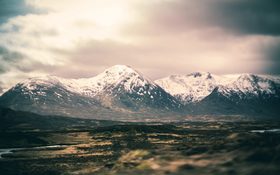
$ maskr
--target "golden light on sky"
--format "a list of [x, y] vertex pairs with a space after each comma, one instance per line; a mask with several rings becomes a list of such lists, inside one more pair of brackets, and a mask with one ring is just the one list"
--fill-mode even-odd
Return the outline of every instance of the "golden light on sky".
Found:
[[39, 15], [41, 18], [45, 17], [44, 23], [50, 23], [50, 25], [57, 26], [64, 34], [65, 38], [72, 38], [68, 35], [77, 36], [82, 39], [86, 38], [105, 39], [118, 37], [120, 30], [124, 28], [127, 24], [135, 20], [136, 16], [134, 13], [135, 11], [133, 8], [133, 0], [130, 2], [126, 0], [117, 1], [109, 0], [98, 1], [86, 0], [82, 0], [81, 3], [77, 3], [77, 0], [63, 0], [58, 2], [51, 0], [29, 0], [26, 2], [36, 8], [43, 9], [50, 11], [46, 14]]

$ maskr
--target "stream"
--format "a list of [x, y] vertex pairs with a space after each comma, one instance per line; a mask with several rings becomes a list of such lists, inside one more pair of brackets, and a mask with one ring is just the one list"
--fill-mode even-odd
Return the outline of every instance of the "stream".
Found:
[[265, 130], [266, 129], [262, 130], [252, 130], [249, 132], [256, 133], [280, 133], [280, 129], [269, 129]]
[[34, 147], [18, 148], [10, 148], [0, 149], [0, 159], [4, 159], [3, 158], [2, 156], [6, 154], [11, 154], [15, 151], [33, 150], [40, 149], [56, 148], [65, 147], [70, 146], [68, 145], [50, 145], [48, 146], [42, 146]]

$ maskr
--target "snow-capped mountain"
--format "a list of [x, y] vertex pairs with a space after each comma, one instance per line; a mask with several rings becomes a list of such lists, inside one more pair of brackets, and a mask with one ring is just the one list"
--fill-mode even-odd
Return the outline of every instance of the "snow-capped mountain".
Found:
[[258, 98], [265, 100], [265, 99], [274, 98], [279, 98], [280, 92], [280, 88], [279, 77], [275, 76], [253, 75], [255, 74], [241, 74], [235, 81], [229, 84], [223, 85], [218, 88], [218, 92], [222, 94], [226, 97], [232, 100], [248, 100]]
[[201, 72], [196, 72], [186, 75], [173, 75], [166, 78], [161, 79], [154, 81], [158, 84], [169, 93], [175, 97], [180, 101], [185, 104], [196, 103], [202, 100], [208, 96], [217, 88], [219, 92], [228, 98], [246, 99], [253, 98], [268, 96], [279, 97], [279, 89], [280, 81], [278, 76], [272, 76], [260, 75], [246, 74], [224, 75], [214, 75], [209, 73]]
[[[50, 76], [45, 77], [41, 77], [28, 79], [15, 85], [14, 87], [9, 90], [0, 97], [0, 106], [8, 107], [15, 110], [26, 111], [33, 112], [46, 115], [69, 115], [81, 117], [85, 117], [90, 115], [97, 110], [107, 112], [104, 109], [96, 99], [90, 98], [74, 92], [67, 89], [68, 88], [67, 84], [63, 84], [66, 80], [56, 77]], [[66, 81], [71, 85], [71, 81]]]
[[17, 84], [12, 88], [0, 97], [0, 106], [7, 107], [17, 110], [28, 111], [42, 114], [65, 115], [79, 117], [102, 119], [121, 119], [153, 117], [183, 115], [195, 114], [199, 115], [216, 114], [227, 115], [238, 114], [246, 114], [255, 115], [255, 114], [272, 115], [279, 114], [280, 98], [280, 76], [274, 76], [248, 74], [230, 75], [216, 75], [204, 72], [197, 72], [186, 75], [172, 75], [154, 82], [135, 70], [127, 66], [121, 65], [117, 65], [107, 69], [103, 72], [92, 78], [73, 79], [66, 79], [53, 76], [49, 76], [33, 78], [28, 79]]
[[217, 114], [224, 115], [231, 114], [257, 116], [269, 116], [276, 117], [280, 112], [279, 105], [280, 107], [280, 89], [279, 76], [252, 75], [254, 74], [241, 74], [233, 81], [224, 85], [219, 85], [207, 96], [200, 101], [195, 103], [189, 104], [189, 108], [193, 114]]
[[231, 115], [233, 114], [242, 115], [246, 114], [252, 116], [260, 115], [267, 116], [277, 116], [280, 112], [280, 76], [246, 74], [226, 75], [215, 75], [203, 72], [197, 72], [186, 75], [174, 75], [154, 81], [183, 104], [185, 104], [185, 108], [188, 114], [203, 115], [207, 115], [211, 114], [216, 115]]
[[196, 72], [186, 75], [172, 75], [168, 77], [154, 81], [169, 93], [175, 97], [180, 101], [185, 104], [198, 102], [205, 98], [207, 96], [211, 94], [211, 93], [217, 86], [224, 85], [232, 83], [237, 76], [238, 75], [227, 75], [223, 76], [213, 75], [207, 72]]
[[158, 113], [170, 111], [178, 111], [181, 107], [181, 105], [174, 97], [167, 93], [159, 86], [138, 72], [127, 66], [121, 65], [117, 65], [108, 69], [94, 77], [81, 79], [66, 79], [53, 76], [40, 77], [36, 78], [31, 78], [19, 83], [1, 96], [0, 103], [3, 106], [18, 110], [30, 111], [40, 113], [48, 114], [67, 115], [98, 118], [96, 115], [105, 115], [109, 116], [119, 114], [119, 115], [141, 113]]
[[177, 109], [180, 105], [175, 98], [167, 93], [160, 87], [152, 81], [130, 67], [121, 65], [117, 65], [105, 70], [104, 72], [90, 79], [82, 79], [78, 80], [82, 94], [92, 96], [98, 98], [105, 106], [114, 104], [115, 106], [132, 108], [134, 110], [141, 110], [142, 106], [149, 107], [158, 107], [168, 109]]

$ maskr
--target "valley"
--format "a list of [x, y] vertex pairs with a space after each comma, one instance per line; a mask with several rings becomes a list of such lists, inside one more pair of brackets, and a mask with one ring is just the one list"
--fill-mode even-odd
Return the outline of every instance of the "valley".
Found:
[[0, 132], [0, 149], [18, 148], [8, 153], [2, 154], [0, 160], [0, 173], [4, 175], [21, 174], [36, 174], [40, 175], [47, 174], [98, 174], [102, 175], [107, 174], [117, 175], [134, 174], [155, 174], [159, 175], [172, 174], [176, 175], [187, 174], [226, 174], [230, 175], [239, 174], [265, 174], [270, 175], [279, 174], [280, 150], [280, 135], [279, 131], [280, 125], [280, 121], [209, 121], [205, 122], [201, 121], [170, 123], [125, 123], [105, 126], [87, 127], [86, 126], [82, 129], [71, 129], [71, 127], [58, 131], [53, 130], [41, 131], [10, 130], [5, 132]]

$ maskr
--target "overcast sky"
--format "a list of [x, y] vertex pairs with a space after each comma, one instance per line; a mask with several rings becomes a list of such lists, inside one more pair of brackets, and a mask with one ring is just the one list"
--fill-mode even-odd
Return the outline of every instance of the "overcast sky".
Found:
[[90, 77], [115, 64], [122, 64], [129, 65], [152, 79], [160, 78], [173, 74], [187, 74], [194, 71], [205, 71], [218, 74], [241, 73], [280, 74], [280, 0], [274, 0], [143, 0], [0, 0], [0, 89], [6, 89], [18, 82], [28, 77], [41, 76], [48, 74], [69, 78]]

